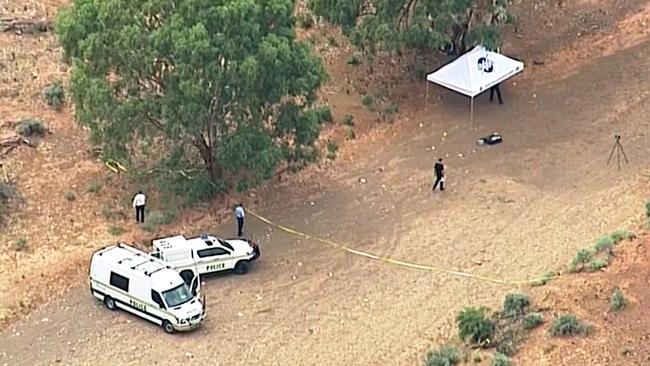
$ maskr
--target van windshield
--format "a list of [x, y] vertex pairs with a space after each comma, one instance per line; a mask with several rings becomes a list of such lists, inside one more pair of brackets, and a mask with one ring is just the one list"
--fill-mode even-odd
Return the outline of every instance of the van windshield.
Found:
[[170, 290], [166, 291], [162, 293], [166, 303], [170, 307], [175, 307], [183, 304], [187, 302], [192, 299], [192, 295], [190, 290], [186, 284], [182, 284]]

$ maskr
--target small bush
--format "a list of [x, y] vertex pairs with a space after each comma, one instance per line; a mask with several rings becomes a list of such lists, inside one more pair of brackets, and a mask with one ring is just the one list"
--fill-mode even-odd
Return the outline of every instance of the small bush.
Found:
[[102, 217], [106, 220], [110, 220], [114, 217], [113, 212], [111, 205], [104, 203], [101, 208], [101, 212], [100, 210]]
[[503, 306], [503, 310], [504, 314], [509, 315], [519, 315], [523, 314], [526, 307], [530, 305], [529, 297], [525, 294], [517, 293], [507, 294]]
[[15, 251], [25, 251], [28, 247], [28, 242], [26, 238], [22, 237], [21, 236], [16, 242], [14, 246]]
[[476, 363], [480, 363], [482, 360], [481, 355], [479, 353], [475, 353], [473, 357], [473, 362]]
[[349, 126], [353, 126], [354, 124], [354, 118], [353, 116], [348, 114], [349, 115], [345, 115], [343, 119], [343, 124]]
[[574, 315], [566, 314], [559, 317], [554, 321], [549, 331], [552, 336], [573, 336], [583, 334], [587, 334], [591, 328], [586, 325], [575, 316]]
[[596, 243], [594, 248], [597, 253], [599, 253], [604, 251], [609, 250], [613, 247], [615, 243], [613, 239], [609, 236], [603, 236]]
[[375, 107], [375, 102], [374, 98], [370, 95], [364, 95], [361, 99], [363, 105], [368, 109], [372, 111], [374, 111]]
[[397, 103], [396, 102], [392, 102], [390, 103], [384, 107], [384, 113], [387, 117], [388, 118], [392, 118], [395, 114], [399, 112], [399, 107]]
[[535, 313], [530, 313], [523, 317], [522, 324], [524, 329], [529, 330], [533, 329], [543, 323], [544, 318], [542, 314], [534, 312]]
[[590, 262], [593, 257], [593, 252], [589, 249], [585, 248], [578, 251], [578, 252], [570, 264], [569, 269], [572, 272], [576, 272], [582, 270], [587, 263]]
[[357, 66], [361, 64], [361, 60], [355, 53], [348, 58], [347, 63], [348, 64], [353, 66]]
[[623, 240], [627, 239], [630, 240], [636, 238], [636, 234], [629, 230], [621, 229], [613, 232], [609, 235], [614, 242], [616, 244]]
[[650, 201], [648, 201], [645, 206], [646, 217], [649, 218], [650, 218]]
[[177, 215], [177, 211], [174, 209], [168, 209], [163, 212], [159, 211], [153, 211], [145, 216], [145, 221], [143, 225], [143, 229], [149, 232], [154, 232], [158, 226], [163, 225], [167, 225], [171, 223], [176, 219]]
[[89, 193], [97, 193], [101, 191], [102, 187], [102, 183], [98, 181], [92, 181], [94, 182], [90, 182], [86, 189], [86, 192]]
[[64, 196], [67, 201], [74, 201], [76, 198], [76, 194], [72, 191], [68, 191], [64, 193]]
[[17, 193], [15, 189], [12, 185], [8, 183], [0, 182], [0, 202], [8, 202], [8, 201], [17, 197]]
[[489, 342], [492, 337], [494, 330], [494, 322], [486, 317], [486, 313], [487, 309], [481, 308], [467, 307], [460, 312], [456, 318], [460, 338], [463, 340], [469, 339], [470, 341], [479, 345], [483, 345], [487, 341]]
[[512, 366], [513, 364], [508, 358], [506, 355], [497, 352], [494, 356], [491, 363], [491, 366]]
[[615, 289], [610, 300], [610, 307], [613, 311], [617, 311], [621, 310], [627, 306], [628, 302], [624, 295], [619, 289]]
[[428, 354], [424, 362], [424, 366], [449, 366], [456, 365], [460, 360], [460, 356], [458, 350], [453, 346], [445, 346], [437, 350], [433, 351]]
[[329, 106], [325, 106], [318, 109], [319, 121], [320, 122], [326, 122], [330, 123], [333, 122], [333, 118], [332, 114], [331, 109]]
[[339, 46], [338, 42], [334, 36], [329, 36], [328, 39], [328, 45], [331, 47], [337, 47]]
[[314, 25], [314, 18], [311, 14], [307, 13], [301, 13], [296, 17], [295, 22], [296, 20], [296, 25], [305, 29], [309, 29], [313, 27]]
[[41, 136], [45, 134], [46, 128], [43, 123], [39, 120], [29, 118], [31, 119], [26, 119], [20, 122], [16, 127], [16, 133], [23, 136], [27, 137], [34, 136]]
[[336, 142], [331, 140], [328, 140], [326, 145], [327, 153], [326, 157], [331, 160], [335, 159], [336, 157], [336, 153], [338, 149], [338, 146]]
[[65, 94], [64, 90], [63, 85], [60, 81], [56, 81], [47, 87], [46, 87], [43, 93], [43, 96], [46, 101], [48, 105], [54, 107], [58, 111], [63, 107], [65, 100]]
[[116, 226], [112, 226], [108, 228], [108, 233], [113, 236], [118, 236], [124, 233], [125, 231], [122, 227]]
[[355, 139], [356, 136], [355, 133], [354, 129], [352, 127], [348, 127], [346, 131], [346, 138], [349, 140]]
[[555, 278], [558, 274], [556, 272], [552, 271], [547, 271], [537, 280], [532, 283], [532, 286], [542, 286], [548, 283], [551, 279]]
[[589, 269], [592, 271], [597, 271], [602, 269], [608, 266], [609, 262], [608, 258], [596, 258], [589, 262]]
[[515, 354], [517, 350], [516, 349], [515, 339], [511, 336], [506, 340], [502, 341], [497, 344], [496, 351], [499, 353], [509, 356], [511, 356]]

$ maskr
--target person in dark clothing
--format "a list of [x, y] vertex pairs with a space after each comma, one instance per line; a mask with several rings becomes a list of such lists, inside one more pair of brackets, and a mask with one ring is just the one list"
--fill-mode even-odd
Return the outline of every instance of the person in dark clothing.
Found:
[[493, 100], [494, 94], [496, 93], [498, 100], [500, 104], [503, 104], [502, 98], [499, 86], [499, 84], [496, 84], [490, 88], [490, 102], [494, 101]]
[[434, 168], [435, 177], [436, 177], [432, 190], [434, 192], [439, 183], [440, 185], [440, 190], [443, 191], [444, 189], [444, 177], [445, 169], [442, 158], [439, 158], [437, 162], [435, 163]]

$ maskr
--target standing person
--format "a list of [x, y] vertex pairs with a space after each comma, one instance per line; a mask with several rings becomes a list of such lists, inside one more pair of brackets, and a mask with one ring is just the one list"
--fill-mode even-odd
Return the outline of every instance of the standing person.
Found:
[[443, 163], [443, 159], [439, 158], [437, 162], [435, 163], [434, 168], [435, 177], [436, 177], [432, 190], [433, 191], [435, 191], [436, 187], [440, 182], [440, 190], [443, 191], [444, 189], [445, 178], [444, 172], [445, 174], [445, 167]]
[[138, 193], [134, 196], [133, 203], [134, 204], [132, 204], [135, 209], [136, 217], [136, 222], [140, 223], [144, 223], [145, 217], [145, 213], [146, 197], [143, 193], [142, 191], [138, 191]]
[[237, 236], [240, 237], [243, 235], [243, 230], [245, 213], [242, 202], [241, 204], [240, 202], [235, 208], [235, 215], [237, 223], [238, 231], [237, 229], [238, 233]]
[[503, 104], [502, 98], [499, 86], [499, 84], [496, 84], [490, 88], [490, 102], [494, 101], [493, 100], [494, 94], [496, 93], [499, 103], [499, 104]]

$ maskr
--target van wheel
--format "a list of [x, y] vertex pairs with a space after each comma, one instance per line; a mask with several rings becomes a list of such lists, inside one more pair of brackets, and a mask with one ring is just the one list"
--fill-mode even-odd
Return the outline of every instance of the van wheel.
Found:
[[234, 269], [235, 273], [240, 274], [246, 274], [248, 271], [248, 265], [247, 261], [238, 261]]
[[110, 310], [116, 310], [116, 307], [115, 300], [109, 296], [105, 296], [104, 299], [104, 303], [106, 307]]
[[175, 332], [175, 330], [173, 326], [169, 321], [165, 320], [162, 324], [162, 327], [165, 332], [169, 334], [171, 334]]
[[188, 270], [183, 270], [185, 271], [181, 271], [180, 274], [181, 277], [187, 285], [190, 285], [195, 276], [193, 272], [194, 271]]

